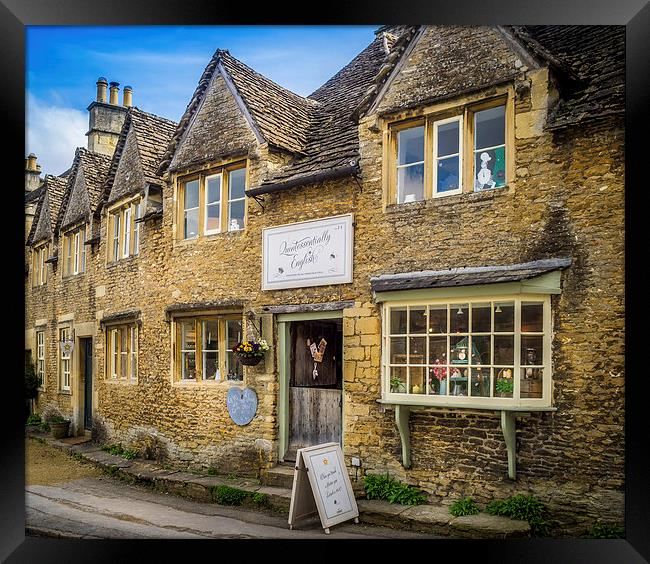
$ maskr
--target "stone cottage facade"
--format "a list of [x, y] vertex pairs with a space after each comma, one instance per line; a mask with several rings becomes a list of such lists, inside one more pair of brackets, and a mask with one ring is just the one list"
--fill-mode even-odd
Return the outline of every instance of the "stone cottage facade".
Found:
[[[364, 472], [387, 472], [424, 489], [435, 502], [470, 496], [482, 502], [516, 492], [532, 492], [550, 506], [555, 534], [582, 534], [595, 519], [622, 520], [624, 505], [624, 28], [591, 26], [386, 26], [377, 30], [373, 43], [308, 98], [285, 90], [220, 49], [209, 62], [178, 125], [133, 107], [129, 88], [119, 106], [115, 82], [106, 102], [106, 79], [99, 79], [97, 100], [90, 105], [89, 149], [78, 149], [71, 167], [62, 177], [48, 176], [25, 199], [35, 210], [27, 241], [26, 298], [26, 345], [43, 380], [37, 409], [57, 408], [72, 419], [72, 434], [90, 432], [101, 442], [118, 442], [170, 463], [255, 475], [294, 458], [297, 447], [339, 440], [348, 464], [357, 457]], [[231, 349], [244, 338], [265, 339], [271, 347], [260, 365], [243, 366]], [[231, 389], [254, 391], [247, 424], [235, 424], [226, 401]]]

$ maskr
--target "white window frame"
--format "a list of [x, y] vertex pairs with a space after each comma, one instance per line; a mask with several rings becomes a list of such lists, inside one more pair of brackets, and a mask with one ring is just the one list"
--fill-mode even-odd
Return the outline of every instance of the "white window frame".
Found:
[[133, 255], [139, 255], [140, 233], [140, 222], [136, 220], [140, 219], [142, 202], [140, 200], [133, 205], [134, 209], [134, 217], [133, 240]]
[[123, 221], [124, 231], [124, 235], [122, 245], [122, 258], [126, 258], [130, 256], [131, 232], [131, 221], [132, 211], [130, 206], [124, 209], [123, 212], [124, 217]]
[[[183, 183], [182, 199], [182, 223], [181, 228], [184, 240], [191, 240], [196, 239], [200, 236], [201, 226], [200, 218], [201, 202], [201, 178], [199, 177], [188, 180]], [[187, 190], [187, 185], [193, 182], [197, 182], [198, 190], [197, 207], [185, 208], [185, 201]], [[197, 233], [193, 236], [188, 236], [185, 231], [186, 227], [186, 220], [188, 213], [197, 209]]]
[[[398, 403], [452, 407], [456, 406], [481, 409], [504, 409], [520, 407], [552, 407], [552, 365], [551, 361], [552, 323], [551, 298], [549, 294], [518, 294], [496, 295], [487, 294], [479, 296], [463, 296], [431, 299], [386, 301], [382, 305], [382, 399]], [[494, 376], [491, 377], [490, 390], [490, 397], [454, 396], [427, 395], [426, 391], [420, 394], [392, 392], [390, 388], [390, 308], [407, 306], [418, 307], [433, 305], [505, 302], [515, 302], [514, 361], [513, 370], [514, 388], [512, 398], [494, 397]], [[521, 302], [543, 302], [543, 355], [542, 398], [520, 398], [521, 356]], [[429, 354], [429, 339], [426, 338], [426, 358], [428, 364]], [[494, 348], [493, 336], [491, 341], [492, 355]], [[407, 390], [410, 389], [407, 370]], [[451, 335], [449, 325], [447, 335]], [[470, 324], [468, 333], [472, 333]], [[448, 338], [448, 352], [450, 346]]]
[[113, 220], [112, 253], [112, 261], [116, 261], [120, 259], [120, 247], [121, 215], [120, 211], [116, 211], [111, 214]]
[[39, 389], [45, 389], [45, 329], [41, 329], [36, 331], [36, 339], [37, 361], [37, 367], [36, 365], [38, 380], [39, 378]]
[[[508, 151], [507, 153], [508, 139], [507, 115], [508, 109], [507, 102], [488, 108], [479, 109], [472, 111], [472, 166], [472, 183], [471, 187], [473, 192], [482, 192], [490, 190], [497, 190], [508, 186]], [[505, 162], [504, 171], [506, 175], [504, 185], [500, 187], [477, 189], [474, 185], [478, 172], [476, 168], [476, 155], [481, 152], [485, 152], [497, 149], [503, 147]], [[500, 107], [504, 107], [504, 143], [499, 145], [485, 147], [477, 149], [476, 144], [477, 134], [476, 136], [477, 124], [476, 115], [484, 111], [488, 111]]]
[[[433, 168], [432, 181], [433, 179], [432, 195], [434, 198], [439, 197], [443, 197], [462, 193], [463, 189], [463, 179], [464, 173], [463, 164], [463, 114], [433, 122], [433, 153], [432, 158]], [[459, 189], [440, 192], [438, 192], [438, 160], [450, 158], [458, 155], [459, 161]], [[459, 134], [458, 145], [458, 153], [449, 154], [442, 157], [438, 157], [438, 132], [439, 126], [453, 122], [458, 122], [458, 130]]]
[[[221, 172], [216, 174], [207, 175], [203, 181], [205, 187], [204, 208], [204, 232], [203, 230], [204, 235], [209, 235], [219, 233], [222, 231], [221, 219], [223, 215], [222, 212], [223, 198], [224, 182], [223, 173]], [[208, 184], [209, 180], [215, 178], [219, 178], [219, 198], [218, 202], [208, 203]], [[218, 206], [219, 210], [219, 228], [208, 230], [208, 208]]]
[[72, 354], [64, 355], [61, 349], [61, 342], [69, 340], [71, 328], [69, 327], [59, 327], [59, 387], [60, 391], [70, 391], [71, 387], [71, 378], [72, 358]]
[[228, 207], [227, 220], [227, 231], [241, 231], [245, 229], [246, 219], [246, 205], [244, 205], [244, 216], [242, 219], [243, 225], [236, 229], [231, 229], [232, 205], [235, 202], [246, 201], [245, 191], [243, 196], [239, 198], [231, 198], [231, 175], [241, 170], [244, 170], [244, 191], [246, 188], [246, 168], [236, 168], [228, 171], [227, 195], [228, 199], [227, 203]]
[[[397, 204], [409, 203], [410, 202], [400, 201], [400, 194], [399, 171], [406, 168], [422, 165], [423, 167], [423, 195], [421, 200], [414, 200], [417, 201], [426, 201], [426, 140], [427, 130], [425, 122], [419, 124], [415, 124], [411, 127], [406, 127], [396, 131], [396, 175], [395, 179], [396, 185], [396, 198]], [[423, 132], [423, 160], [421, 161], [399, 165], [399, 152], [400, 134], [416, 128], [422, 128]]]

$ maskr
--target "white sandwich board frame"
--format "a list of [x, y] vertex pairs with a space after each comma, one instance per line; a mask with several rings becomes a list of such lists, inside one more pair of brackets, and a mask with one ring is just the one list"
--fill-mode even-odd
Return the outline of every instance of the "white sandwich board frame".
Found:
[[339, 443], [327, 443], [302, 449], [297, 451], [288, 521], [290, 530], [297, 520], [318, 514], [326, 534], [330, 534], [330, 526], [352, 519], [358, 524], [359, 512]]

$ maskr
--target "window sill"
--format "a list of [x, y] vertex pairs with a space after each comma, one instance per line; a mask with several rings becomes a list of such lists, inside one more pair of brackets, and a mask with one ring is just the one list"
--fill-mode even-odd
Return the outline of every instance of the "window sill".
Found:
[[472, 402], [462, 403], [454, 401], [448, 401], [440, 400], [433, 402], [425, 398], [410, 397], [400, 398], [392, 398], [386, 399], [382, 398], [375, 400], [379, 403], [389, 405], [401, 405], [413, 407], [429, 407], [449, 409], [464, 409], [486, 411], [502, 411], [525, 412], [552, 412], [557, 411], [557, 407], [542, 404], [543, 400], [539, 400], [534, 404], [527, 404], [523, 405], [512, 400], [508, 403], [486, 402]]
[[231, 380], [209, 381], [181, 380], [176, 380], [172, 383], [172, 387], [191, 389], [194, 388], [221, 388], [230, 387], [234, 385], [239, 385], [244, 384], [244, 380]]
[[236, 236], [245, 232], [246, 228], [244, 227], [243, 229], [228, 231], [199, 235], [199, 236], [187, 239], [174, 239], [174, 246], [178, 246], [181, 247], [198, 243], [205, 241], [212, 241], [217, 240], [222, 237], [231, 236]]
[[111, 379], [104, 379], [104, 382], [109, 384], [116, 385], [137, 385], [138, 381], [137, 380], [125, 379], [115, 379], [109, 378]]
[[139, 253], [134, 255], [131, 255], [127, 257], [122, 258], [118, 260], [112, 260], [106, 263], [106, 268], [115, 268], [121, 265], [129, 264], [139, 257]]
[[58, 390], [58, 394], [63, 395], [71, 396], [72, 395], [71, 390]]
[[422, 209], [435, 208], [447, 206], [458, 205], [459, 203], [488, 202], [500, 197], [514, 193], [514, 185], [510, 184], [502, 187], [474, 192], [465, 192], [441, 196], [436, 196], [428, 199], [405, 203], [390, 203], [386, 205], [385, 213], [397, 213]]
[[69, 280], [75, 279], [86, 274], [85, 270], [84, 272], [76, 273], [78, 274], [64, 275], [62, 277], [62, 281], [65, 282]]

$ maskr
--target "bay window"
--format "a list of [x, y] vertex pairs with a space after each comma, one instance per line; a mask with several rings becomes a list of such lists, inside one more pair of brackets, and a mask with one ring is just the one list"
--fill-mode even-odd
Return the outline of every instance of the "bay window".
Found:
[[387, 178], [388, 202], [400, 204], [474, 191], [476, 192], [505, 187], [509, 179], [508, 169], [514, 164], [509, 162], [508, 151], [514, 145], [514, 132], [508, 112], [513, 111], [509, 95], [504, 95], [488, 101], [462, 105], [441, 111], [429, 110], [422, 117], [388, 125], [384, 157], [388, 163], [386, 170]]
[[179, 381], [194, 382], [214, 382], [226, 380], [243, 380], [243, 368], [231, 349], [242, 340], [242, 321], [240, 316], [234, 315], [220, 315], [218, 316], [180, 317], [175, 319], [174, 343], [175, 347], [175, 379]]
[[424, 302], [384, 303], [383, 341], [383, 379], [385, 396], [389, 399], [420, 398], [423, 404], [466, 405], [550, 405], [550, 350], [551, 346], [550, 317], [550, 297], [546, 295], [506, 296], [450, 300], [431, 300]]
[[111, 380], [133, 381], [137, 380], [138, 328], [136, 324], [128, 324], [117, 326], [109, 326], [106, 331], [107, 369], [107, 375]]
[[178, 238], [186, 240], [229, 231], [238, 231], [244, 229], [246, 213], [246, 172], [245, 163], [236, 163], [186, 178], [179, 181], [178, 206]]

